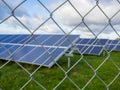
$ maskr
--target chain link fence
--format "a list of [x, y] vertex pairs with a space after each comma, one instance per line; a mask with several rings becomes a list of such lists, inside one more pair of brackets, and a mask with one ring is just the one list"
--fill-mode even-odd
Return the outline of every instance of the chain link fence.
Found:
[[[39, 65], [31, 65], [20, 63], [15, 61], [11, 62], [12, 58], [11, 58], [14, 53], [19, 52], [20, 49], [32, 39], [42, 47], [45, 48], [45, 46], [38, 42], [34, 35], [36, 34], [57, 33], [61, 33], [66, 36], [73, 34], [78, 34], [82, 37], [95, 38], [95, 39], [102, 38], [120, 38], [119, 20], [120, 12], [120, 0], [105, 0], [107, 1], [101, 0], [45, 0], [47, 1], [41, 0], [20, 0], [16, 1], [16, 0], [11, 1], [7, 0], [0, 0], [0, 28], [1, 34], [6, 32], [9, 33], [26, 34], [26, 33], [30, 35], [29, 39], [20, 47], [13, 53], [9, 53], [11, 54], [7, 61], [0, 60], [0, 65], [0, 90], [13, 89], [11, 90], [17, 89], [21, 89], [19, 90], [26, 89], [24, 90], [31, 89], [50, 90], [50, 89], [54, 90], [58, 89], [59, 90], [82, 90], [86, 89], [91, 90], [96, 89], [105, 90], [103, 89], [120, 90], [120, 81], [119, 83], [120, 75], [120, 69], [119, 52], [113, 52], [112, 50], [108, 51], [105, 47], [102, 56], [96, 56], [84, 55], [83, 53], [77, 54], [73, 54], [75, 55], [71, 58], [71, 62], [68, 69], [67, 62], [68, 58], [64, 56], [60, 58], [59, 62], [55, 62], [55, 64], [52, 68], [48, 68], [42, 67], [43, 65], [37, 66]], [[14, 26], [15, 31], [11, 28], [11, 24]], [[48, 49], [45, 51], [49, 53]], [[72, 41], [69, 42], [73, 45]], [[2, 27], [6, 27], [6, 31], [4, 28]], [[61, 47], [59, 45], [57, 48]], [[47, 62], [45, 61], [43, 64]]]

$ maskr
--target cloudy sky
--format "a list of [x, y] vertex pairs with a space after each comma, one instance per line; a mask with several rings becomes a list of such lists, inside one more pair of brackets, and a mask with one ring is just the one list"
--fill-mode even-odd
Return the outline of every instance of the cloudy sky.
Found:
[[[20, 34], [29, 33], [27, 34], [34, 33], [36, 34], [41, 33], [39, 34], [46, 33], [66, 33], [79, 34], [81, 38], [82, 37], [84, 38], [89, 37], [93, 37], [98, 36], [98, 38], [110, 38], [112, 39], [119, 38], [120, 34], [120, 5], [118, 0], [99, 0], [99, 6], [100, 7], [96, 6], [96, 0], [70, 0], [70, 4], [68, 1], [64, 0], [4, 0], [4, 2], [1, 0], [0, 1], [0, 34]], [[113, 27], [111, 27], [108, 23], [109, 20], [107, 19], [111, 19], [111, 23]], [[84, 19], [84, 24], [82, 21], [83, 17]], [[46, 9], [42, 6], [44, 5], [46, 8]], [[52, 15], [52, 18], [49, 17]], [[9, 18], [6, 20], [4, 19]], [[43, 5], [40, 4], [42, 3]], [[77, 10], [78, 12], [75, 11]], [[58, 25], [55, 24], [57, 23]], [[87, 25], [88, 27], [85, 26]], [[71, 4], [72, 2], [72, 6]], [[101, 11], [100, 9], [101, 7]], [[13, 10], [13, 14], [12, 13]]]

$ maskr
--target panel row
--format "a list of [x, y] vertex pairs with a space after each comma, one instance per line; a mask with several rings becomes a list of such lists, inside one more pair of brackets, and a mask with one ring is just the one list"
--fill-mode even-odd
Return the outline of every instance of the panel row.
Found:
[[109, 39], [99, 39], [87, 38], [81, 38], [75, 43], [78, 45], [103, 45], [107, 44], [108, 40]]
[[104, 39], [100, 39], [86, 38], [81, 38], [76, 42], [76, 46], [79, 50], [80, 51], [76, 53], [84, 54], [99, 55], [101, 54], [103, 50], [114, 51], [120, 51], [120, 40], [114, 40]]
[[120, 46], [120, 40], [114, 40], [104, 39], [100, 39], [86, 38], [81, 38], [75, 43], [78, 45], [83, 45], [81, 44], [86, 45], [112, 45], [119, 44]]
[[0, 58], [3, 59], [7, 60], [11, 60], [19, 62], [27, 63], [30, 64], [41, 65], [45, 66], [50, 67], [54, 64], [55, 64], [55, 62], [69, 49], [65, 48], [61, 48], [45, 47], [44, 48], [42, 47], [26, 46], [14, 45], [2, 44], [0, 48]]
[[115, 51], [120, 51], [120, 45], [116, 45], [118, 44], [114, 45], [113, 44], [111, 45], [106, 45], [106, 50]]
[[100, 55], [102, 53], [103, 49], [103, 47], [101, 46], [96, 45], [92, 46], [89, 46], [85, 45], [87, 46], [83, 45], [77, 45], [76, 47], [80, 50], [76, 52], [78, 52], [82, 54], [87, 54], [96, 55]]
[[116, 45], [116, 44], [120, 45], [120, 40], [109, 40], [107, 44], [108, 45]]
[[63, 55], [67, 52], [67, 51], [72, 45], [74, 43], [79, 39], [79, 35], [67, 35], [69, 36], [62, 34], [64, 35], [60, 35], [44, 34], [37, 34], [33, 35], [23, 34], [24, 35], [21, 34], [17, 35], [0, 35], [0, 59], [11, 60], [19, 62], [28, 63], [30, 64], [41, 65], [45, 66], [50, 67]]
[[22, 44], [26, 44], [39, 45], [54, 46], [62, 46], [67, 47], [71, 44], [76, 42], [79, 38], [79, 35], [68, 35], [70, 36], [62, 35], [54, 35], [50, 34], [40, 35], [32, 35], [34, 36], [23, 34], [25, 35], [0, 35], [1, 39], [0, 37], [0, 43], [9, 43]]

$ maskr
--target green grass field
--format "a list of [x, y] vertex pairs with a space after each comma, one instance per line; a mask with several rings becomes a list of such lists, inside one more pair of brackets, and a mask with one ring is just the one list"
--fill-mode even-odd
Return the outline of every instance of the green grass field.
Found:
[[[109, 54], [111, 55], [110, 56], [106, 61], [96, 72], [97, 75], [94, 78], [88, 85], [85, 89], [86, 90], [106, 90], [106, 86], [104, 85], [110, 83], [120, 71], [117, 69], [120, 68], [120, 52], [113, 52]], [[80, 88], [83, 88], [86, 84], [92, 77], [95, 74], [91, 68], [91, 66], [94, 70], [98, 68], [98, 67], [105, 59], [108, 55], [106, 54], [107, 55], [96, 56], [84, 55], [83, 59], [68, 73], [67, 72], [68, 77], [72, 79]], [[29, 74], [28, 74], [19, 66], [14, 62], [10, 62], [10, 63], [0, 70], [0, 88], [3, 90], [17, 90], [19, 89], [30, 79]], [[33, 76], [34, 79], [36, 80], [46, 88], [47, 90], [51, 90], [65, 77], [65, 73], [56, 65], [55, 64], [52, 68], [48, 68], [44, 67], [40, 68]], [[64, 82], [56, 89], [59, 90], [77, 90], [77, 88], [70, 82], [68, 78], [66, 78]], [[32, 81], [23, 89], [26, 90], [43, 90], [33, 81]], [[112, 90], [120, 90], [120, 76], [110, 85], [109, 89]], [[68, 70], [67, 63], [67, 59], [64, 55], [58, 62], [59, 65], [66, 71]], [[32, 73], [38, 66], [31, 65], [25, 64], [21, 64], [22, 66]], [[74, 56], [71, 60], [71, 66], [75, 64], [78, 60], [80, 57], [80, 55], [74, 55]], [[0, 66], [4, 64], [5, 62], [6, 61], [0, 60]], [[102, 82], [99, 78], [99, 77], [103, 80], [105, 84], [102, 83]], [[89, 65], [86, 64], [89, 63]]]

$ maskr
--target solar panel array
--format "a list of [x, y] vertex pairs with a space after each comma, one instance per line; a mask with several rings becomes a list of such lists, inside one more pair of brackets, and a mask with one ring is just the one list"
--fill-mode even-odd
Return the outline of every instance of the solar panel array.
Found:
[[120, 40], [109, 40], [106, 46], [106, 49], [112, 51], [110, 50], [115, 51], [120, 51]]
[[7, 60], [11, 60], [19, 62], [27, 63], [32, 64], [45, 66], [50, 67], [55, 64], [56, 61], [63, 55], [64, 55], [67, 50], [73, 45], [70, 43], [74, 43], [79, 39], [79, 35], [68, 35], [70, 36], [64, 35], [50, 35], [46, 34], [42, 35], [34, 35], [32, 36], [28, 35], [24, 34], [26, 35], [0, 35], [1, 39], [0, 37], [0, 58], [3, 59]]
[[86, 38], [80, 38], [76, 43], [76, 47], [78, 48], [79, 52], [78, 51], [74, 51], [77, 53], [86, 54], [96, 55], [100, 55], [101, 54], [103, 50], [109, 50], [116, 51], [120, 51], [120, 40], [114, 40], [104, 39], [100, 39]]
[[[9, 35], [0, 35], [0, 59], [11, 60], [19, 62], [27, 63], [31, 64], [40, 65], [44, 66], [49, 67], [53, 66], [59, 58], [67, 52], [73, 45], [78, 49], [80, 54], [100, 55], [101, 55], [104, 49], [109, 50], [120, 51], [120, 41], [118, 40], [101, 39], [87, 38], [79, 38], [79, 35], [62, 35], [42, 34], [31, 35], [25, 34], [11, 35], [11, 34]], [[78, 53], [78, 51], [75, 51], [75, 53]], [[75, 46], [74, 44], [75, 42]]]
[[86, 46], [82, 45], [77, 45], [77, 47], [79, 50], [81, 54], [89, 54], [96, 55], [100, 55], [103, 50], [103, 47], [101, 46], [96, 46], [98, 45], [92, 46], [84, 45]]
[[1, 39], [0, 38], [0, 43], [8, 43], [6, 44], [10, 43], [14, 44], [12, 43], [17, 44], [25, 44], [23, 43], [28, 44], [35, 45], [39, 45], [42, 44], [40, 45], [51, 46], [62, 46], [66, 47], [70, 45], [72, 42], [73, 41], [80, 36], [78, 35], [67, 35], [69, 36], [63, 35], [54, 35], [48, 34], [40, 35], [36, 35], [30, 36], [32, 35], [28, 35], [24, 34], [26, 35], [0, 35]]

